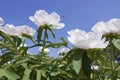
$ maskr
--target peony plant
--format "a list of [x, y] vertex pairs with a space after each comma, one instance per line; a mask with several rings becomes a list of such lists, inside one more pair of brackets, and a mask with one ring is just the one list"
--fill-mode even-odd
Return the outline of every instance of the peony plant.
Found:
[[[35, 12], [34, 16], [30, 16], [29, 19], [38, 26], [38, 29], [36, 30], [32, 28], [27, 25], [17, 26], [15, 26], [11, 24], [7, 24], [3, 25], [4, 21], [0, 16], [0, 80], [119, 80], [120, 78], [120, 46], [120, 37], [119, 33], [120, 33], [119, 29], [120, 25], [120, 19], [111, 19], [110, 21], [106, 22], [99, 22], [92, 27], [92, 31], [88, 32], [85, 31], [77, 28], [67, 32], [68, 34], [68, 43], [65, 38], [61, 37], [60, 42], [53, 42], [49, 40], [51, 34], [54, 39], [56, 39], [56, 36], [54, 32], [55, 29], [60, 29], [64, 28], [65, 24], [64, 23], [60, 23], [60, 16], [56, 13], [54, 12], [50, 14], [48, 13], [44, 10], [39, 10]], [[55, 53], [53, 54], [58, 53], [58, 57], [53, 57], [48, 54], [51, 53], [51, 48], [56, 49], [61, 49], [57, 52], [53, 52]], [[35, 54], [28, 51], [33, 48], [39, 48], [37, 53]], [[30, 40], [32, 45], [29, 46], [26, 42], [28, 39]], [[69, 46], [70, 43], [73, 46]]]

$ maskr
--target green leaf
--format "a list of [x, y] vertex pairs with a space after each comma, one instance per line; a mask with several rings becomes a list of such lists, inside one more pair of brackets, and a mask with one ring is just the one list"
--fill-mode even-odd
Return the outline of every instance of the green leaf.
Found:
[[37, 68], [41, 65], [36, 64], [38, 65], [33, 65], [29, 68], [32, 69]]
[[49, 39], [48, 38], [47, 28], [45, 31], [45, 36], [44, 34], [45, 38]]
[[9, 35], [5, 34], [4, 32], [0, 31], [0, 36], [2, 36], [7, 42], [8, 40], [10, 44], [11, 43], [15, 48], [16, 46], [16, 44], [10, 39]]
[[27, 63], [22, 63], [21, 65], [25, 68], [27, 68]]
[[46, 74], [46, 70], [45, 69], [41, 69], [40, 72], [43, 77], [44, 77], [48, 76]]
[[24, 34], [23, 32], [22, 36], [27, 38], [31, 40], [35, 45], [36, 43], [32, 36], [27, 34]]
[[79, 74], [80, 70], [82, 66], [82, 55], [80, 54], [80, 50], [74, 50], [73, 59], [73, 60], [72, 64], [74, 69], [77, 74]]
[[61, 39], [65, 44], [67, 42], [64, 37], [61, 37]]
[[62, 42], [66, 45], [64, 46], [67, 46], [67, 42], [64, 37], [61, 37]]
[[115, 39], [115, 37], [112, 41], [113, 45], [118, 49], [120, 50], [120, 39]]
[[26, 62], [30, 59], [24, 57], [23, 59], [20, 59], [15, 62], [15, 65], [21, 64]]
[[13, 53], [11, 52], [6, 52], [6, 53], [0, 56], [0, 65], [4, 65], [2, 64], [9, 62], [7, 61], [11, 61], [13, 57]]
[[12, 44], [8, 44], [1, 41], [0, 42], [1, 47], [2, 45], [2, 49], [5, 48], [7, 49], [5, 50], [12, 50], [14, 52], [18, 53], [16, 48], [15, 47], [14, 48]]
[[50, 64], [42, 64], [38, 67], [41, 69], [44, 69], [50, 67]]
[[17, 45], [17, 47], [20, 46], [21, 42], [22, 44], [22, 39], [16, 36], [13, 36], [13, 40]]
[[55, 38], [54, 29], [51, 30], [51, 31], [53, 38]]
[[41, 80], [41, 75], [39, 70], [37, 70], [37, 76], [36, 80]]
[[27, 68], [25, 68], [24, 75], [22, 80], [29, 80], [30, 76], [31, 70]]
[[55, 38], [54, 29], [50, 27], [48, 27], [48, 28], [51, 33], [53, 37], [54, 38]]
[[56, 72], [51, 72], [50, 75], [52, 76], [56, 76], [60, 73]]
[[64, 46], [64, 44], [63, 43], [53, 42], [55, 43], [50, 43], [45, 47], [48, 47], [59, 48], [62, 46]]
[[22, 54], [26, 54], [28, 49], [28, 47], [23, 46], [19, 48], [19, 53]]
[[0, 72], [1, 74], [0, 75], [3, 76], [4, 76], [11, 80], [16, 80], [20, 78], [20, 76], [19, 76], [15, 73], [12, 71], [6, 69], [2, 69], [1, 67]]
[[10, 39], [9, 38], [8, 35], [1, 31], [0, 32], [0, 36], [1, 36], [6, 40]]
[[38, 31], [37, 29], [38, 35], [37, 33], [37, 38], [38, 44], [40, 42], [42, 35], [43, 30], [42, 27], [39, 27]]
[[24, 37], [28, 37], [26, 38], [32, 39], [32, 36], [24, 33], [22, 33], [23, 38]]
[[89, 57], [88, 58], [87, 54], [83, 54], [82, 59], [82, 69], [87, 78], [90, 78], [91, 68], [91, 63]]

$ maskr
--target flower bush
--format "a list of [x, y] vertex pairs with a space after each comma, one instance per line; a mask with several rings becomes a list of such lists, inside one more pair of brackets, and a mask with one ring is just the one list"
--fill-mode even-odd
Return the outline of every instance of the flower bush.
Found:
[[[54, 32], [54, 29], [62, 29], [65, 25], [64, 23], [60, 23], [60, 17], [57, 13], [53, 12], [54, 13], [49, 14], [44, 10], [37, 10], [34, 16], [31, 16], [28, 18], [38, 26], [38, 29], [36, 30], [28, 26], [29, 25], [16, 26], [9, 24], [5, 24], [4, 26], [4, 21], [0, 16], [0, 80], [119, 80], [120, 78], [120, 34], [119, 36], [120, 30], [119, 32], [120, 24], [120, 19], [111, 19], [110, 21], [106, 22], [99, 22], [92, 27], [92, 31], [88, 32], [79, 29], [75, 29], [67, 32], [69, 36], [68, 35], [68, 40], [73, 46], [74, 47], [69, 46], [67, 41], [65, 38], [61, 37], [60, 42], [53, 42], [48, 39], [51, 34], [53, 38], [56, 39], [56, 36]], [[48, 55], [50, 52], [50, 48], [57, 49], [61, 49], [55, 54], [59, 53], [58, 57], [54, 58]], [[36, 47], [40, 48], [39, 49], [38, 53], [34, 54], [28, 50]], [[30, 39], [32, 45], [30, 46], [26, 44], [26, 40]], [[35, 35], [36, 33], [36, 37], [32, 37]]]

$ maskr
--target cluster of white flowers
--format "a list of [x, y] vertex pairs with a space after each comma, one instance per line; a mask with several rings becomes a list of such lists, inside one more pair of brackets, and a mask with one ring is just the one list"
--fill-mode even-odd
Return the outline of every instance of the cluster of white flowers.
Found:
[[[15, 26], [11, 24], [6, 24], [5, 26], [1, 25], [0, 28], [1, 31], [12, 36], [16, 36], [21, 37], [23, 33], [26, 34], [33, 36], [36, 32], [36, 30], [35, 30], [31, 27], [27, 26], [29, 25], [16, 26]], [[4, 23], [2, 18], [0, 18], [0, 23]]]
[[112, 19], [107, 22], [102, 22], [104, 21], [99, 22], [92, 27], [92, 32], [88, 32], [88, 33], [84, 31], [79, 29], [75, 29], [70, 31], [68, 31], [69, 36], [68, 38], [69, 42], [73, 44], [74, 46], [79, 48], [81, 49], [85, 49], [100, 48], [106, 48], [109, 43], [109, 41], [106, 41], [106, 38], [102, 38], [103, 35], [105, 34], [109, 34], [111, 33], [116, 34], [120, 34], [120, 19], [115, 18], [113, 19]]
[[59, 23], [60, 21], [60, 17], [57, 13], [53, 12], [50, 14], [49, 14], [44, 10], [39, 10], [35, 12], [34, 16], [30, 16], [29, 19], [33, 22], [39, 27], [46, 24], [48, 25], [52, 25], [50, 26], [55, 29], [60, 29], [64, 27], [66, 25], [63, 23]]
[[[44, 51], [45, 53], [49, 53], [51, 51], [47, 48], [45, 48]], [[40, 46], [39, 51], [42, 52], [43, 47], [41, 47]]]

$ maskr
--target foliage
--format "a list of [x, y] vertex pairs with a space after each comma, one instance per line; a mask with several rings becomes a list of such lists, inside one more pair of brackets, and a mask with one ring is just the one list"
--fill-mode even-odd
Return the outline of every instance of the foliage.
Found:
[[[111, 37], [111, 42], [107, 48], [105, 49], [92, 49], [86, 50], [75, 48], [72, 49], [66, 54], [62, 57], [59, 57], [53, 58], [47, 55], [46, 53], [42, 52], [39, 53], [35, 55], [34, 54], [30, 54], [26, 51], [30, 48], [41, 46], [43, 46], [43, 48], [50, 48], [48, 47], [58, 48], [63, 46], [68, 47], [67, 44], [66, 40], [63, 38], [61, 38], [62, 42], [53, 42], [47, 41], [48, 37], [48, 31], [50, 31], [52, 33], [53, 37], [55, 36], [53, 30], [50, 29], [48, 25], [47, 27], [45, 24], [45, 26], [42, 30], [40, 26], [37, 32], [37, 38], [35, 41], [30, 35], [24, 34], [23, 37], [30, 39], [35, 44], [31, 47], [26, 46], [28, 47], [23, 46], [19, 48], [20, 44], [24, 44], [24, 41], [20, 38], [16, 36], [11, 36], [7, 35], [1, 31], [0, 34], [1, 39], [0, 42], [0, 47], [2, 54], [0, 57], [0, 79], [3, 80], [48, 80], [87, 80], [91, 79], [96, 80], [96, 79], [101, 80], [115, 80], [120, 77], [119, 56], [119, 43], [120, 39], [112, 38]], [[91, 66], [93, 66], [96, 65], [100, 67], [97, 70], [93, 68], [92, 70]], [[44, 33], [43, 37], [41, 36], [42, 32]], [[114, 61], [117, 60], [117, 63]]]

